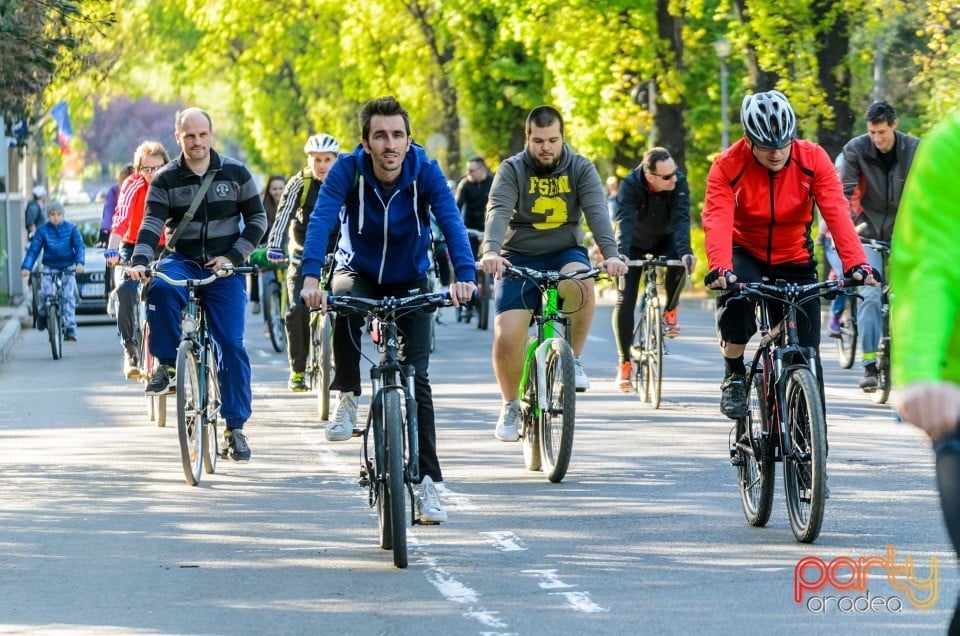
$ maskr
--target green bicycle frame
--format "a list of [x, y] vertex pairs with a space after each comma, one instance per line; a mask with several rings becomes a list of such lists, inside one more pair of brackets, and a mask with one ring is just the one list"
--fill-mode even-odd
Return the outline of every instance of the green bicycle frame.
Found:
[[[559, 294], [557, 288], [547, 288], [543, 294], [543, 309], [540, 315], [536, 316], [537, 330], [537, 338], [529, 343], [525, 352], [524, 362], [521, 375], [518, 394], [522, 396], [527, 383], [531, 367], [531, 361], [535, 358], [537, 351], [544, 342], [558, 336], [558, 323], [566, 325], [566, 319], [561, 316], [559, 310]], [[531, 404], [536, 416], [540, 416], [539, 400]], [[560, 333], [558, 337], [563, 337], [565, 333]]]

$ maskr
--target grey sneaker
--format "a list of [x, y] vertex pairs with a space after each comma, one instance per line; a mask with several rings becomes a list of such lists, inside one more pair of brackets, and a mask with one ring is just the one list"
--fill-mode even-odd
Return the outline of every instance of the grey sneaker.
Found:
[[175, 393], [176, 384], [175, 375], [175, 368], [171, 367], [167, 367], [161, 364], [154, 372], [147, 384], [145, 388], [145, 394], [149, 396], [157, 396]]
[[356, 424], [358, 403], [357, 398], [352, 392], [341, 392], [339, 398], [335, 414], [332, 422], [327, 426], [325, 436], [328, 441], [345, 441], [351, 439]]
[[439, 524], [447, 521], [447, 515], [441, 506], [435, 486], [431, 477], [424, 476], [418, 490], [418, 494], [417, 505], [419, 517], [422, 524]]
[[574, 357], [575, 387], [576, 392], [584, 392], [590, 388], [590, 381], [583, 367], [579, 357]]
[[495, 438], [501, 441], [508, 442], [515, 442], [519, 441], [519, 428], [520, 404], [518, 400], [513, 400], [508, 402], [503, 402], [501, 413], [497, 422], [495, 432]]

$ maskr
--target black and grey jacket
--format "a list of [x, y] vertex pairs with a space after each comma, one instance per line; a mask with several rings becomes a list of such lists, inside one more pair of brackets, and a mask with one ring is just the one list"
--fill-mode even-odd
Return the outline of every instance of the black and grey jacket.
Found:
[[[631, 250], [643, 252], [662, 244], [667, 238], [672, 237], [678, 256], [692, 254], [690, 243], [690, 198], [688, 182], [684, 174], [678, 171], [676, 187], [672, 190], [655, 192], [650, 189], [642, 169], [638, 167], [629, 173], [621, 183], [617, 199], [618, 203], [616, 233], [617, 244], [620, 253], [630, 257]], [[664, 256], [667, 254], [656, 254], [653, 256]]]

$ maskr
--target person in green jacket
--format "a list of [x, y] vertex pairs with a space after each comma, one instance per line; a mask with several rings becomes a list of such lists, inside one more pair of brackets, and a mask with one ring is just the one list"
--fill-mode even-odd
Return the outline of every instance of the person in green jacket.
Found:
[[[919, 147], [905, 187], [893, 236], [890, 265], [891, 301], [891, 362], [894, 381], [898, 388], [898, 410], [900, 417], [924, 430], [933, 441], [936, 454], [937, 479], [946, 526], [955, 550], [960, 557], [960, 438], [956, 425], [960, 419], [960, 289], [955, 274], [955, 264], [960, 258], [960, 192], [955, 185], [960, 170], [960, 114], [959, 110], [935, 128]], [[958, 603], [950, 627], [949, 634], [960, 634], [960, 607]]]

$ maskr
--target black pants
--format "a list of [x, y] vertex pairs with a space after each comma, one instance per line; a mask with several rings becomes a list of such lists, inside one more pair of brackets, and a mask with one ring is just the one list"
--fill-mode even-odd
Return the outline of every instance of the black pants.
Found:
[[[429, 475], [435, 482], [443, 481], [436, 449], [436, 435], [434, 411], [428, 373], [431, 313], [416, 311], [402, 316], [397, 320], [400, 363], [415, 367], [415, 398], [417, 402], [419, 453], [419, 467], [421, 476]], [[337, 364], [331, 390], [361, 394], [360, 347], [364, 323], [363, 316], [338, 316], [335, 322], [333, 352]], [[379, 285], [360, 276], [354, 272], [338, 271], [332, 276], [332, 293], [336, 296], [345, 295], [372, 298], [403, 297], [428, 291], [426, 279], [409, 283], [392, 285]]]
[[[939, 441], [933, 445], [936, 455], [936, 474], [941, 503], [945, 524], [956, 554], [960, 557], [960, 433], [956, 433]], [[960, 601], [959, 599], [948, 632], [950, 636], [960, 636]]]
[[[640, 288], [644, 283], [643, 268], [630, 267], [624, 277], [622, 288], [618, 290], [617, 301], [613, 314], [614, 333], [621, 363], [629, 359], [629, 350], [632, 343], [634, 326], [634, 317]], [[682, 267], [668, 267], [665, 272], [664, 283], [666, 298], [665, 311], [677, 308], [686, 270]], [[648, 250], [639, 250], [631, 248], [629, 258], [635, 260], [644, 258], [646, 254], [653, 254], [670, 260], [680, 258], [673, 244], [672, 238]]]
[[286, 272], [286, 279], [288, 303], [287, 311], [284, 317], [287, 340], [287, 352], [291, 372], [301, 373], [305, 371], [306, 365], [306, 360], [310, 345], [309, 324], [310, 312], [308, 307], [300, 299], [303, 282], [301, 264], [290, 263]]

